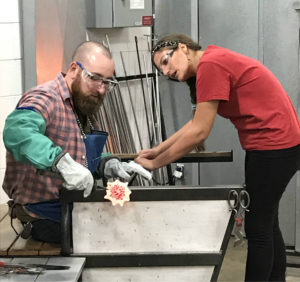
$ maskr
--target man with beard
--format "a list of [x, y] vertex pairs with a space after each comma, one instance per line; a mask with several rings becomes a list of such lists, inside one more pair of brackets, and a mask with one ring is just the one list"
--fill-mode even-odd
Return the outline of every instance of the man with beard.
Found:
[[9, 204], [11, 217], [17, 217], [24, 225], [24, 229], [21, 235], [24, 239], [31, 234], [34, 239], [46, 242], [60, 243], [60, 214], [59, 191], [63, 186], [68, 189], [82, 190], [84, 198], [89, 196], [94, 185], [94, 178], [104, 178], [119, 177], [126, 180], [131, 176], [127, 173], [135, 172], [149, 179], [152, 175], [137, 164], [121, 163], [118, 158], [109, 154], [101, 154], [107, 137], [107, 133], [101, 132], [93, 114], [98, 111], [103, 102], [105, 93], [112, 90], [118, 82], [113, 79], [114, 69], [114, 62], [108, 49], [98, 42], [88, 41], [81, 44], [77, 47], [72, 57], [72, 61], [66, 74], [60, 72], [54, 80], [45, 83], [32, 88], [23, 95], [17, 105], [16, 109], [7, 117], [3, 133], [3, 138], [7, 151], [7, 163], [3, 186], [4, 190], [10, 198]]

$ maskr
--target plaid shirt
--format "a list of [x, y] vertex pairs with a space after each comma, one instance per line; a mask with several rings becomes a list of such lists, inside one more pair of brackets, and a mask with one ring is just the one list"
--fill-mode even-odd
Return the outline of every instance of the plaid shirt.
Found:
[[[59, 73], [55, 80], [42, 84], [31, 89], [23, 95], [16, 107], [30, 107], [34, 108], [36, 112], [40, 113], [43, 117], [46, 123], [46, 130], [45, 135], [53, 142], [55, 146], [60, 146], [64, 152], [68, 152], [74, 160], [85, 166], [86, 154], [85, 145], [73, 111], [72, 100], [63, 74]], [[15, 161], [11, 154], [7, 151], [7, 157], [6, 170], [3, 184], [3, 188], [11, 199], [16, 203], [24, 204], [41, 202], [59, 199], [59, 190], [62, 186], [62, 180], [49, 176], [37, 174], [35, 168], [31, 165]]]

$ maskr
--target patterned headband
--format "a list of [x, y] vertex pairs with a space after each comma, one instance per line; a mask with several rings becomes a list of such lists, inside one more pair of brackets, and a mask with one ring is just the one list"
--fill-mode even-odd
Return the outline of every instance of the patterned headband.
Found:
[[164, 41], [155, 46], [151, 53], [152, 53], [152, 57], [153, 56], [155, 52], [156, 52], [162, 48], [167, 47], [177, 47], [179, 42], [177, 41]]

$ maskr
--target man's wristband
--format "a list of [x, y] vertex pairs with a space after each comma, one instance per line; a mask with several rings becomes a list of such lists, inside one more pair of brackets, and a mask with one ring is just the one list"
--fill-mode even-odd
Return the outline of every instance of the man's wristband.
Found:
[[66, 153], [67, 152], [61, 152], [61, 153], [57, 155], [53, 163], [52, 162], [51, 171], [53, 172], [57, 172], [55, 173], [59, 172], [56, 166], [60, 160]]
[[102, 159], [101, 159], [100, 163], [98, 167], [98, 173], [100, 178], [104, 178], [105, 177], [104, 172], [106, 162], [112, 159], [116, 159], [120, 161], [121, 163], [121, 159], [119, 157], [112, 155], [106, 157]]

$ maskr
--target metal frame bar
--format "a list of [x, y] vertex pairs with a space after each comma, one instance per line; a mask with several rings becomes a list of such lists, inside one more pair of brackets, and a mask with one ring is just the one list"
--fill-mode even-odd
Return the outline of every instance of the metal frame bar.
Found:
[[168, 253], [170, 254], [153, 253], [149, 254], [145, 253], [136, 254], [138, 253], [130, 254], [97, 254], [93, 255], [87, 254], [75, 254], [78, 256], [87, 257], [87, 261], [85, 266], [90, 268], [95, 267], [136, 267], [159, 266], [210, 266], [217, 265], [220, 263], [222, 252], [208, 253], [187, 253], [183, 254], [179, 253]]
[[[206, 152], [192, 153], [186, 154], [185, 156], [173, 162], [174, 163], [180, 162], [183, 163], [189, 163], [210, 162], [232, 162], [233, 160], [233, 151], [228, 151], [210, 152], [204, 151]], [[116, 155], [123, 161], [129, 161], [134, 159], [139, 155], [137, 154], [118, 154], [120, 155]]]
[[[209, 152], [205, 151], [206, 152], [191, 153], [187, 154], [183, 157], [182, 158], [175, 161], [173, 163], [177, 162], [184, 163], [190, 163], [211, 162], [232, 162], [233, 160], [233, 152], [232, 150], [230, 151]], [[118, 155], [117, 155], [121, 160], [127, 162], [134, 159], [139, 155], [137, 154], [120, 154]], [[173, 178], [172, 172], [171, 165], [166, 165], [168, 180], [169, 185], [175, 185], [175, 182]], [[164, 126], [163, 117], [162, 115], [162, 127]], [[199, 183], [200, 185], [200, 170], [199, 173]], [[163, 140], [165, 140], [167, 136], [163, 136]], [[162, 130], [163, 134], [165, 131], [163, 128]]]
[[295, 248], [288, 246], [286, 248], [286, 253], [287, 261], [286, 265], [287, 267], [296, 268], [300, 268], [300, 263], [299, 259], [294, 260], [294, 259], [291, 258], [295, 257], [300, 258], [300, 253], [295, 250]]
[[[215, 266], [211, 281], [217, 281], [221, 268], [227, 248], [228, 243], [230, 238], [235, 221], [235, 213], [233, 210], [228, 224], [227, 227], [223, 240], [221, 247], [222, 254], [221, 254], [219, 263], [216, 265]], [[235, 190], [237, 190], [236, 187]]]
[[129, 75], [116, 77], [116, 80], [119, 82], [123, 81], [125, 82], [131, 80], [142, 79], [148, 77], [147, 76], [149, 77], [155, 78], [155, 73], [150, 73], [146, 75], [147, 74], [132, 75]]
[[[130, 201], [175, 201], [198, 200], [227, 200], [228, 195], [230, 190], [234, 189], [238, 191], [244, 188], [243, 186], [237, 185], [228, 185], [224, 186], [202, 187], [177, 186], [169, 187], [171, 186], [164, 187], [166, 186], [158, 187], [160, 186], [146, 187], [137, 187], [131, 186], [130, 189], [132, 193], [130, 197]], [[88, 198], [83, 198], [82, 191], [70, 190], [63, 189], [60, 195], [62, 204], [69, 204], [73, 202], [108, 202], [104, 197], [106, 193], [105, 188], [98, 186], [91, 194]]]

